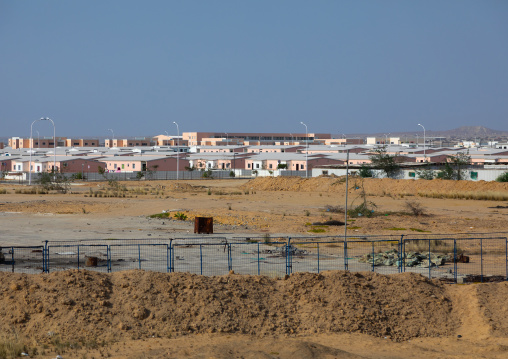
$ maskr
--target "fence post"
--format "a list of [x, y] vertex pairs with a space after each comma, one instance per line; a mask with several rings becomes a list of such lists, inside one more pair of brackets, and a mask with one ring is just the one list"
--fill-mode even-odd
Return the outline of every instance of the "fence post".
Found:
[[232, 269], [232, 259], [231, 244], [227, 243], [226, 246], [227, 244], [228, 256], [228, 270], [231, 271]]
[[49, 272], [48, 267], [48, 247], [47, 249], [48, 240], [46, 240], [44, 245], [43, 252], [43, 273], [47, 273]]
[[428, 242], [428, 256], [429, 272], [429, 279], [431, 279], [431, 240], [429, 237]]
[[44, 246], [46, 253], [46, 273], [49, 273], [49, 252], [48, 241], [46, 241], [46, 244]]
[[12, 273], [14, 273], [15, 269], [14, 254], [14, 247], [11, 247], [11, 261], [12, 269]]
[[[257, 244], [257, 263], [258, 271], [258, 275], [260, 275], [260, 245], [258, 241]], [[507, 273], [507, 279], [508, 277], [508, 271]]]
[[454, 267], [454, 282], [457, 283], [457, 272], [458, 268], [457, 263], [457, 245], [455, 237], [453, 240], [454, 242], [454, 253], [453, 257]]
[[140, 244], [138, 244], [138, 268], [141, 269], [141, 257], [140, 248]]
[[169, 267], [170, 265], [169, 271], [170, 273], [174, 272], [174, 249], [172, 244], [173, 240], [174, 239], [170, 239], [169, 250]]
[[398, 252], [399, 250], [398, 256], [399, 264], [398, 269], [399, 273], [402, 273], [402, 265], [404, 253], [403, 251], [403, 247], [404, 235], [401, 235], [401, 237], [399, 241], [399, 246]]
[[347, 243], [347, 239], [348, 238], [344, 237], [344, 243], [343, 241], [344, 249], [343, 251], [344, 255], [344, 270], [347, 271], [348, 271], [348, 258]]
[[106, 251], [107, 257], [106, 255], [107, 261], [107, 272], [110, 273], [111, 271], [112, 266], [111, 259], [111, 247], [110, 245], [106, 245]]
[[481, 263], [481, 282], [483, 282], [483, 238], [480, 238], [480, 247]]
[[317, 242], [317, 265], [318, 273], [320, 273], [320, 257], [319, 242]]
[[286, 274], [289, 275], [291, 274], [291, 255], [290, 251], [291, 241], [291, 237], [289, 237], [286, 246]]
[[200, 274], [203, 275], [203, 266], [202, 251], [202, 245], [201, 243], [199, 247], [200, 249]]
[[404, 239], [402, 246], [403, 246], [403, 272], [407, 271], [406, 270], [406, 260], [405, 262], [406, 256], [406, 247], [405, 249], [406, 241], [408, 240]]
[[375, 272], [375, 262], [374, 258], [375, 254], [374, 252], [375, 250], [374, 245], [374, 241], [370, 242], [372, 243], [372, 271]]

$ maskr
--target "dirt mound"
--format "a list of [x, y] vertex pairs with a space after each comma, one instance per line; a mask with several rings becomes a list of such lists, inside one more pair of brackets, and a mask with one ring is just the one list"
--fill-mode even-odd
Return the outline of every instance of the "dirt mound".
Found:
[[452, 303], [447, 297], [445, 287], [441, 284], [410, 273], [388, 276], [371, 273], [328, 272], [321, 274], [298, 273], [284, 281], [261, 276], [234, 276], [206, 277], [183, 273], [168, 274], [139, 271], [129, 271], [110, 274], [74, 270], [43, 275], [0, 273], [0, 282], [4, 284], [0, 308], [0, 330], [4, 333], [17, 333], [41, 341], [52, 341], [57, 336], [59, 340], [88, 342], [94, 340], [133, 339], [147, 337], [163, 337], [193, 333], [237, 333], [259, 335], [273, 335], [353, 332], [388, 337], [399, 340], [415, 337], [447, 335], [455, 330], [458, 322], [452, 313]]
[[[506, 193], [508, 190], [508, 183], [479, 181], [475, 182], [471, 181], [427, 180], [401, 180], [382, 178], [367, 178], [349, 177], [349, 191], [352, 192], [356, 190], [358, 186], [362, 185], [367, 193], [374, 195], [397, 194], [409, 194], [416, 195], [419, 193], [430, 193], [434, 192], [439, 193], [462, 192], [502, 192]], [[345, 181], [345, 177], [318, 177], [310, 178], [288, 177], [265, 177], [253, 179], [243, 185], [243, 189], [250, 189], [264, 191], [287, 191], [310, 192], [344, 192], [346, 187]]]
[[70, 200], [33, 200], [15, 203], [8, 203], [2, 204], [2, 211], [7, 212], [41, 213], [70, 214], [101, 213], [107, 213], [116, 210], [120, 210], [124, 207], [122, 203], [109, 203], [97, 201], [93, 202], [89, 201], [82, 201], [74, 199]]

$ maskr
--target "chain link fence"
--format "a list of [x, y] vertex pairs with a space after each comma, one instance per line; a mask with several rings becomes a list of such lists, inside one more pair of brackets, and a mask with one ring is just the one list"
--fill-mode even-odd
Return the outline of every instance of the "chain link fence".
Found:
[[74, 269], [84, 269], [107, 272], [135, 269], [163, 272], [185, 272], [210, 276], [226, 274], [232, 270], [237, 274], [260, 275], [278, 277], [297, 272], [308, 272], [317, 273], [330, 270], [369, 271], [384, 274], [411, 272], [451, 282], [479, 282], [495, 280], [508, 280], [508, 238], [497, 233], [472, 236], [459, 234], [447, 235], [376, 236], [350, 237], [346, 240], [342, 237], [300, 238], [238, 237], [228, 240], [224, 237], [214, 237], [142, 240], [138, 239], [63, 241], [47, 241], [43, 246], [23, 247], [2, 247], [0, 253], [0, 270], [24, 273], [38, 273]]

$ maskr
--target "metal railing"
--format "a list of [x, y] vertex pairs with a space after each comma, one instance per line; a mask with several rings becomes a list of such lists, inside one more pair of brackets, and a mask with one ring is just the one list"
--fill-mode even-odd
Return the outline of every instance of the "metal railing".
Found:
[[107, 272], [135, 269], [163, 272], [188, 272], [201, 275], [224, 275], [231, 271], [239, 274], [260, 275], [278, 277], [298, 272], [319, 272], [331, 270], [368, 271], [384, 274], [411, 272], [452, 282], [503, 280], [508, 280], [508, 237], [497, 234], [470, 235], [445, 235], [371, 236], [359, 238], [324, 237], [320, 238], [290, 238], [248, 237], [236, 238], [228, 242], [225, 237], [159, 240], [86, 240], [74, 242], [46, 241], [43, 246], [23, 247], [10, 246], [1, 248], [0, 271], [31, 273], [44, 273], [72, 269], [84, 269]]

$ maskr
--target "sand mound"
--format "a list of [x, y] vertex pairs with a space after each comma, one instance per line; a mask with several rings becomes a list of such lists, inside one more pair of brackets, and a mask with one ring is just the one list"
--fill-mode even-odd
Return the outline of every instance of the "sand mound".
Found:
[[206, 277], [183, 273], [168, 274], [139, 271], [129, 271], [110, 274], [74, 270], [43, 275], [0, 273], [0, 283], [4, 283], [0, 314], [0, 330], [4, 333], [20, 333], [27, 337], [42, 341], [50, 341], [55, 337], [69, 341], [113, 340], [149, 337], [162, 337], [192, 333], [241, 333], [265, 336], [271, 335], [355, 332], [401, 340], [414, 337], [448, 335], [457, 328], [458, 322], [452, 311], [452, 304], [443, 285], [410, 273], [388, 276], [371, 273], [328, 272], [321, 274], [298, 273], [284, 281], [261, 276], [245, 276], [233, 275], [217, 277]]
[[[478, 182], [468, 181], [432, 180], [405, 180], [368, 178], [362, 179], [360, 178], [350, 177], [349, 182], [349, 190], [354, 191], [356, 186], [363, 184], [366, 192], [373, 195], [396, 194], [412, 194], [437, 192], [438, 193], [463, 192], [508, 192], [508, 183], [479, 181]], [[251, 180], [242, 186], [245, 189], [250, 189], [264, 191], [287, 191], [310, 192], [337, 192], [344, 193], [346, 186], [345, 181], [345, 177], [317, 177], [311, 178], [289, 177], [261, 177]]]

